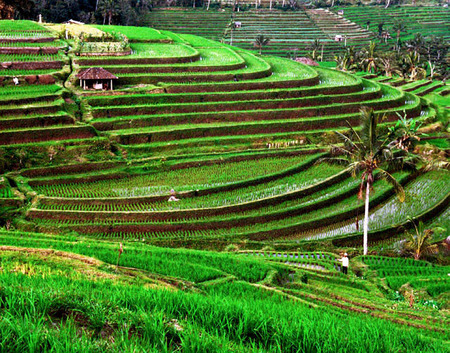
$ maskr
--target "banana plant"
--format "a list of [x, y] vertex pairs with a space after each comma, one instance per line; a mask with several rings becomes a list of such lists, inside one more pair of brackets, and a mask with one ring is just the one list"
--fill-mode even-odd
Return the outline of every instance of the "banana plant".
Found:
[[414, 221], [410, 220], [414, 228], [413, 232], [406, 231], [407, 239], [405, 246], [406, 251], [412, 254], [415, 260], [419, 260], [423, 255], [427, 254], [436, 253], [438, 250], [438, 246], [432, 243], [433, 234], [444, 231], [442, 228], [431, 229], [427, 229], [421, 220], [417, 226]]

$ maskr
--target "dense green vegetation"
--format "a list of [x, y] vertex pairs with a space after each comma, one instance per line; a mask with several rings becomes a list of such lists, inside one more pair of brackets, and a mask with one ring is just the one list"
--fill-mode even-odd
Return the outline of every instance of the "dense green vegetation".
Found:
[[[440, 313], [429, 305], [418, 304], [414, 320], [408, 319], [412, 327], [417, 319], [432, 322], [438, 332], [424, 330], [422, 322], [415, 327], [400, 328], [405, 321], [399, 310], [384, 306], [389, 300], [376, 297], [376, 286], [364, 280], [330, 276], [309, 270], [233, 255], [219, 255], [202, 252], [158, 249], [137, 244], [126, 244], [121, 260], [125, 267], [114, 270], [116, 253], [110, 243], [85, 241], [73, 245], [58, 237], [47, 237], [23, 232], [21, 238], [11, 237], [6, 233], [1, 233], [2, 244], [14, 246], [3, 248], [1, 281], [2, 285], [1, 300], [4, 313], [1, 327], [4, 347], [11, 349], [44, 350], [50, 346], [57, 351], [86, 349], [90, 350], [129, 351], [140, 349], [159, 351], [230, 351], [317, 351], [335, 351], [337, 346], [352, 352], [382, 352], [397, 349], [443, 352], [448, 348], [437, 339], [446, 322], [436, 323]], [[372, 300], [370, 307], [374, 317], [370, 318], [360, 312], [348, 312], [350, 302], [355, 309], [359, 300], [368, 304]], [[18, 247], [32, 245], [42, 248], [52, 244], [54, 250], [47, 253], [30, 249], [21, 254]], [[328, 302], [313, 301], [318, 297], [334, 290], [340, 294]], [[348, 339], [343, 343], [340, 335], [348, 331]], [[445, 269], [433, 267], [436, 275]], [[34, 327], [32, 335], [28, 335], [27, 327]], [[84, 256], [78, 256], [63, 251], [71, 251]], [[106, 262], [87, 257], [93, 255]], [[222, 280], [207, 280], [219, 276]], [[82, 333], [74, 339], [76, 330]], [[177, 275], [178, 279], [163, 274]], [[189, 280], [197, 279], [196, 285]], [[178, 266], [184, 257], [183, 266]], [[300, 316], [302, 320], [291, 320]], [[288, 269], [292, 276], [287, 277]], [[308, 278], [307, 284], [301, 281]]]

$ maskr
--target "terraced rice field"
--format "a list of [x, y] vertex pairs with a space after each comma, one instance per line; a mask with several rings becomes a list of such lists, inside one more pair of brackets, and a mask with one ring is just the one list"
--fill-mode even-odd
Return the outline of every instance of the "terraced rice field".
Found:
[[[346, 124], [358, 126], [360, 106], [370, 106], [393, 122], [399, 113], [430, 122], [437, 112], [414, 95], [374, 81], [323, 68], [312, 68], [296, 62], [274, 57], [259, 57], [249, 52], [196, 36], [149, 29], [132, 31], [132, 54], [126, 56], [77, 57], [72, 64], [76, 71], [98, 64], [119, 77], [115, 92], [81, 91], [73, 71], [66, 87], [81, 96], [82, 116], [66, 113], [69, 92], [57, 85], [41, 85], [36, 89], [19, 86], [3, 90], [3, 144], [21, 146], [38, 141], [51, 160], [74, 151], [101, 152], [90, 144], [113, 145], [119, 158], [126, 156], [129, 166], [119, 160], [106, 163], [85, 163], [80, 166], [38, 168], [23, 172], [20, 192], [37, 194], [39, 198], [27, 212], [27, 219], [46, 232], [58, 228], [102, 237], [113, 236], [154, 239], [163, 238], [267, 239], [278, 238], [297, 240], [335, 236], [354, 233], [354, 228], [342, 228], [342, 222], [349, 222], [363, 207], [355, 198], [358, 182], [350, 177], [344, 169], [321, 162], [328, 145], [322, 140], [333, 139], [333, 130], [343, 130]], [[394, 191], [385, 183], [378, 180], [372, 207], [387, 208]], [[436, 200], [422, 210], [411, 206], [411, 216], [434, 208], [446, 195], [437, 191]], [[412, 176], [404, 173], [397, 175], [403, 183], [409, 182]], [[173, 188], [179, 201], [167, 202]], [[121, 32], [119, 26], [106, 26], [105, 31]], [[124, 28], [123, 35], [130, 35], [130, 28]]]
[[[68, 242], [66, 237], [45, 235], [27, 232], [0, 232], [2, 259], [2, 312], [5, 321], [24, 317], [14, 325], [1, 326], [4, 347], [19, 347], [23, 349], [64, 346], [62, 350], [92, 350], [99, 347], [107, 350], [131, 352], [135, 348], [172, 351], [176, 349], [205, 351], [218, 344], [214, 352], [269, 352], [279, 349], [283, 351], [312, 350], [320, 343], [323, 352], [332, 352], [338, 347], [356, 346], [355, 352], [387, 352], [391, 350], [424, 350], [435, 352], [445, 352], [448, 320], [443, 310], [433, 307], [442, 296], [434, 287], [422, 283], [434, 296], [434, 300], [420, 301], [410, 308], [402, 294], [398, 294], [395, 301], [389, 298], [396, 293], [382, 282], [395, 272], [393, 260], [380, 257], [361, 257], [353, 260], [367, 264], [364, 275], [372, 274], [369, 280], [339, 273], [335, 254], [324, 252], [241, 252], [231, 254], [181, 249], [164, 249], [126, 241], [120, 267], [115, 268], [116, 256], [113, 243], [87, 240], [83, 242]], [[407, 263], [409, 273], [426, 271], [437, 280], [447, 268], [424, 263], [422, 267]], [[346, 344], [335, 337], [350, 330]], [[14, 341], [10, 338], [16, 333], [22, 333]], [[31, 325], [35, 328], [31, 334], [28, 329]], [[42, 250], [51, 245], [54, 250]], [[34, 315], [25, 315], [31, 309]], [[372, 275], [376, 270], [381, 276]], [[27, 338], [33, 338], [32, 345]], [[323, 330], [331, 334], [323, 335]]]
[[[346, 131], [348, 124], [358, 129], [361, 106], [367, 106], [386, 116], [382, 129], [396, 121], [399, 113], [428, 124], [438, 117], [437, 107], [413, 93], [427, 85], [405, 83], [404, 90], [381, 82], [328, 69], [308, 66], [275, 56], [263, 56], [191, 34], [113, 26], [95, 26], [95, 31], [121, 32], [130, 39], [131, 55], [77, 56], [74, 51], [64, 54], [66, 41], [53, 39], [63, 61], [71, 64], [60, 70], [44, 71], [55, 80], [45, 83], [29, 79], [43, 73], [37, 70], [22, 71], [7, 67], [8, 77], [19, 75], [19, 86], [6, 79], [0, 89], [0, 226], [0, 333], [2, 349], [9, 351], [101, 351], [124, 352], [144, 351], [241, 352], [392, 352], [413, 351], [446, 352], [448, 348], [448, 266], [375, 256], [358, 256], [362, 235], [356, 226], [364, 206], [357, 196], [360, 180], [353, 178], [346, 167], [329, 163], [329, 144], [338, 142], [333, 131]], [[398, 240], [398, 226], [407, 227], [406, 215], [433, 225], [448, 225], [449, 171], [434, 171], [422, 174], [403, 171], [393, 175], [406, 189], [407, 202], [400, 205], [390, 184], [376, 177], [371, 198], [370, 247]], [[118, 77], [113, 90], [82, 90], [76, 73], [93, 66], [101, 66]], [[52, 33], [32, 22], [14, 21], [15, 28], [37, 39]], [[351, 256], [350, 274], [344, 276], [337, 252], [345, 249]], [[31, 62], [44, 62], [46, 45], [33, 41], [27, 49], [40, 48], [41, 53], [28, 54]], [[22, 47], [20, 38], [4, 47]], [[181, 247], [215, 249], [211, 251], [188, 250]], [[326, 24], [317, 25], [323, 35], [327, 33]], [[416, 301], [409, 306], [411, 290]]]
[[396, 34], [391, 27], [398, 21], [403, 22], [406, 27], [406, 33], [401, 32], [401, 40], [404, 41], [413, 38], [416, 33], [420, 33], [424, 36], [430, 36], [443, 37], [447, 42], [450, 38], [448, 27], [448, 23], [450, 19], [450, 11], [448, 7], [439, 6], [417, 7], [391, 7], [386, 10], [383, 6], [375, 7], [364, 7], [364, 9], [355, 7], [338, 7], [333, 10], [335, 12], [343, 10], [345, 18], [362, 26], [366, 27], [368, 21], [370, 21], [368, 29], [374, 33], [378, 33], [378, 23], [384, 23], [383, 29], [388, 30], [395, 41]]
[[[323, 48], [323, 60], [332, 60], [337, 51], [343, 50], [345, 44], [359, 47], [367, 45], [374, 35], [358, 25], [340, 17], [326, 10], [305, 10], [287, 11], [260, 9], [233, 13], [233, 21], [241, 24], [231, 32], [226, 30], [230, 20], [231, 12], [227, 10], [223, 12], [198, 10], [192, 11], [176, 11], [157, 9], [148, 15], [147, 25], [160, 29], [199, 35], [216, 40], [222, 40], [226, 43], [245, 49], [255, 50], [254, 40], [260, 34], [270, 38], [270, 43], [262, 49], [266, 55], [275, 55], [284, 57], [305, 56], [311, 51], [310, 47], [315, 40], [319, 40]], [[334, 41], [336, 33], [346, 39], [346, 43]]]

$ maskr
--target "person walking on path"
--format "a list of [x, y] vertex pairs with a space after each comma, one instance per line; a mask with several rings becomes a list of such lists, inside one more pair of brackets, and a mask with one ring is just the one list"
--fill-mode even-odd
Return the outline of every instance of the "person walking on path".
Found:
[[342, 262], [342, 271], [344, 274], [348, 274], [349, 259], [347, 253], [344, 253], [344, 256], [340, 259], [337, 260]]

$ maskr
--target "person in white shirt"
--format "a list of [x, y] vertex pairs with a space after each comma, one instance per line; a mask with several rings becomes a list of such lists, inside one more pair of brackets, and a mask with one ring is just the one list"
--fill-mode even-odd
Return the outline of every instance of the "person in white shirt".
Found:
[[344, 274], [348, 274], [348, 270], [349, 262], [348, 254], [346, 253], [344, 253], [344, 256], [340, 259], [337, 260], [342, 262], [342, 271]]
[[178, 201], [180, 200], [177, 198], [176, 197], [176, 193], [174, 189], [171, 189], [170, 194], [171, 195], [168, 200], [169, 202]]

